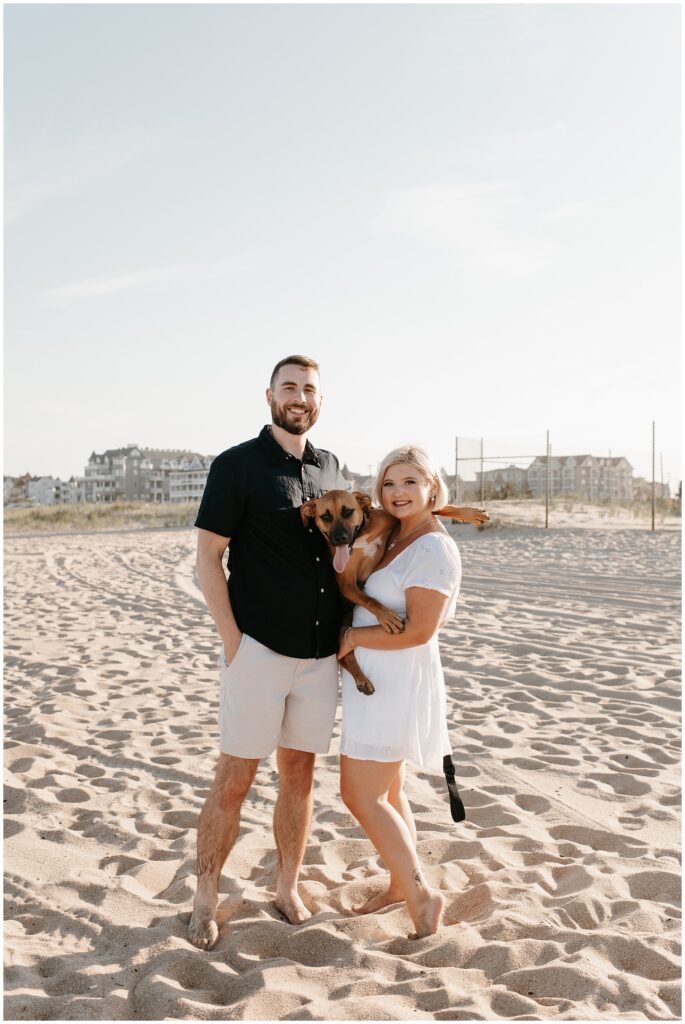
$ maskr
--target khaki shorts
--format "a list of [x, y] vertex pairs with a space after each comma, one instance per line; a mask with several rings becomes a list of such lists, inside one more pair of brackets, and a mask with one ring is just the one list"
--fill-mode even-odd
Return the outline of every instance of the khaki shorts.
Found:
[[220, 677], [219, 724], [221, 753], [250, 759], [266, 757], [279, 746], [316, 753], [327, 753], [332, 735], [338, 698], [339, 673], [336, 655], [320, 659], [298, 659], [278, 654], [244, 633], [237, 652], [229, 665], [223, 653], [219, 654]]

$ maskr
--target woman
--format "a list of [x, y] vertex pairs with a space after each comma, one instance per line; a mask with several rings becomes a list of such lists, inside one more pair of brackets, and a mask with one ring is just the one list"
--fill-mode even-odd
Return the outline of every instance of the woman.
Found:
[[437, 636], [440, 626], [454, 612], [461, 576], [461, 563], [457, 546], [431, 511], [447, 503], [446, 487], [425, 450], [411, 445], [395, 449], [382, 461], [376, 483], [375, 500], [398, 521], [388, 541], [384, 557], [366, 582], [365, 591], [407, 620], [403, 634], [387, 634], [370, 612], [356, 605], [352, 625], [343, 635], [338, 658], [354, 649], [362, 671], [372, 680], [377, 691], [370, 697], [359, 692], [351, 676], [343, 669], [343, 717], [341, 747], [341, 796], [390, 869], [388, 890], [356, 909], [358, 913], [369, 913], [405, 899], [418, 938], [436, 932], [440, 925], [445, 903], [443, 895], [427, 886], [416, 853], [416, 828], [403, 787], [406, 758], [422, 767], [441, 771], [443, 755], [450, 752], [446, 721], [446, 697]]

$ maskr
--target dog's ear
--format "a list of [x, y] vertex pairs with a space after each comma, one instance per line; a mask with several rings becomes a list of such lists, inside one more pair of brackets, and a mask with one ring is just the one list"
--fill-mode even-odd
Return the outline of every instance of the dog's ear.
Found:
[[316, 509], [317, 499], [311, 499], [310, 501], [300, 507], [300, 514], [302, 523], [305, 527], [310, 525], [310, 520], [316, 516]]
[[369, 514], [372, 508], [372, 499], [366, 492], [353, 492], [353, 496], [357, 501], [364, 514]]

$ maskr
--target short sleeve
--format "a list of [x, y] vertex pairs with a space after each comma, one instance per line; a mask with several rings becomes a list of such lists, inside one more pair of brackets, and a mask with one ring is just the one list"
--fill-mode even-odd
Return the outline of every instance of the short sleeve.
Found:
[[228, 538], [234, 537], [243, 519], [246, 496], [244, 476], [245, 468], [230, 449], [213, 459], [194, 526]]
[[439, 534], [428, 534], [413, 544], [402, 584], [403, 590], [416, 587], [435, 590], [446, 596], [456, 598], [461, 580], [461, 561], [458, 549], [452, 540]]

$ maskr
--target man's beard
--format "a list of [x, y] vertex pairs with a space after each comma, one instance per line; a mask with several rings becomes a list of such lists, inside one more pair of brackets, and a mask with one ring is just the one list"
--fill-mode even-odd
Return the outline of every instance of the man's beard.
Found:
[[283, 429], [287, 432], [294, 435], [300, 435], [305, 433], [313, 426], [317, 419], [320, 411], [318, 407], [310, 410], [308, 414], [295, 420], [290, 419], [284, 405], [279, 405], [272, 399], [271, 406], [271, 412], [273, 424]]

